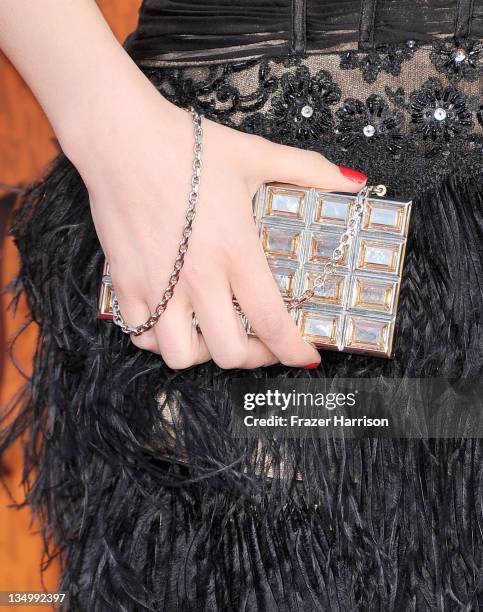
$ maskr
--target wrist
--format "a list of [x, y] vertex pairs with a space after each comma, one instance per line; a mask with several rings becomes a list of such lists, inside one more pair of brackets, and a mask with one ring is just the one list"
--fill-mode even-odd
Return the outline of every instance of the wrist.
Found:
[[125, 72], [113, 81], [111, 75], [107, 81], [97, 81], [89, 84], [89, 90], [85, 97], [71, 107], [67, 113], [63, 113], [53, 120], [54, 129], [62, 149], [82, 174], [90, 171], [93, 164], [102, 164], [102, 160], [105, 156], [120, 155], [123, 151], [127, 156], [132, 145], [145, 135], [147, 124], [151, 132], [157, 129], [160, 138], [166, 141], [166, 132], [184, 115], [183, 111], [164, 98], [135, 66], [136, 74]]

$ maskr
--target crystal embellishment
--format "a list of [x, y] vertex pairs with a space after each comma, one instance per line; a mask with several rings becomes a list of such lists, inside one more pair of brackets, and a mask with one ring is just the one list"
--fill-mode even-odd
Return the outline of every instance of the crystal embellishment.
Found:
[[302, 209], [304, 201], [304, 194], [288, 189], [280, 189], [271, 191], [267, 203], [267, 213], [274, 216], [287, 217], [302, 218]]
[[437, 107], [439, 108], [436, 108], [433, 114], [434, 118], [438, 121], [443, 121], [445, 120], [447, 116], [447, 112], [444, 108], [440, 107]]
[[301, 115], [305, 118], [309, 118], [313, 115], [314, 111], [313, 107], [309, 105], [304, 105], [301, 110]]
[[375, 241], [362, 238], [359, 243], [357, 269], [365, 270], [378, 271], [397, 274], [399, 268], [400, 258], [400, 247], [399, 243], [394, 243], [379, 241]]
[[466, 54], [464, 49], [462, 48], [458, 48], [454, 50], [453, 54], [453, 58], [454, 62], [458, 64], [462, 62], [466, 59]]
[[338, 225], [345, 227], [349, 218], [350, 208], [350, 202], [340, 202], [320, 196], [316, 210], [315, 220], [321, 223]]
[[304, 335], [310, 340], [318, 343], [322, 340], [325, 346], [329, 346], [336, 347], [339, 334], [341, 321], [340, 316], [334, 313], [323, 313], [316, 311], [304, 310], [301, 315], [300, 320], [299, 327]]
[[[391, 357], [400, 284], [411, 206], [411, 202], [396, 201], [372, 197], [366, 203], [358, 235], [344, 248], [342, 257], [337, 263], [335, 273], [322, 287], [317, 288], [312, 299], [291, 313], [304, 337], [321, 348], [386, 357]], [[319, 190], [273, 183], [263, 186], [256, 195], [254, 202], [254, 216], [270, 267], [285, 299], [301, 295], [306, 289], [311, 289], [324, 264], [331, 256], [346, 228], [355, 199], [354, 195], [323, 192]], [[290, 205], [284, 205], [284, 214], [275, 213], [274, 196], [281, 193], [290, 195]]]
[[350, 305], [351, 309], [358, 310], [377, 310], [388, 313], [392, 313], [398, 284], [393, 281], [381, 281], [370, 278], [356, 277], [353, 280], [351, 300]]
[[393, 326], [393, 322], [374, 320], [370, 320], [358, 317], [349, 317], [347, 321], [347, 330], [345, 336], [346, 343], [345, 346], [348, 349], [360, 349], [364, 351], [379, 351], [384, 350], [388, 343]]
[[[317, 233], [311, 236], [309, 261], [313, 263], [322, 263], [329, 260], [333, 252], [338, 247], [341, 233]], [[344, 248], [341, 260], [339, 262], [340, 265], [347, 265], [348, 248]]]
[[[323, 286], [316, 289], [313, 301], [329, 304], [341, 305], [344, 298], [344, 294], [348, 278], [346, 275], [336, 275], [328, 280]], [[304, 289], [313, 289], [315, 279], [318, 275], [313, 272], [307, 272]]]
[[300, 234], [296, 229], [288, 229], [279, 227], [276, 225], [266, 225], [263, 230], [262, 241], [265, 251], [268, 255], [285, 257], [293, 259], [297, 256], [297, 248], [299, 244]]
[[364, 136], [368, 138], [373, 137], [376, 131], [374, 126], [369, 124], [369, 125], [364, 126], [363, 131]]
[[404, 234], [407, 230], [407, 226], [408, 217], [405, 213], [405, 209], [404, 205], [399, 206], [395, 205], [387, 205], [382, 202], [371, 200], [367, 203], [362, 225], [363, 229], [372, 230], [376, 230], [398, 234]]
[[273, 265], [271, 269], [280, 291], [285, 298], [293, 298], [293, 289], [295, 273], [295, 270], [288, 267], [287, 266]]

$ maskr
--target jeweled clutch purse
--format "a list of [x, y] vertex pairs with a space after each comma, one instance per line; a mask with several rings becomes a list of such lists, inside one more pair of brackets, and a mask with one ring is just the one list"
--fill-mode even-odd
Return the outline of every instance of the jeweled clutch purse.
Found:
[[292, 311], [304, 337], [321, 348], [390, 357], [392, 353], [394, 330], [411, 207], [411, 202], [393, 201], [377, 197], [376, 193], [386, 194], [383, 185], [355, 195], [324, 192], [319, 190], [279, 184], [268, 184], [259, 189], [254, 202], [255, 219], [269, 264], [282, 293], [287, 300], [302, 301], [295, 296], [309, 296], [302, 305]]
[[[254, 198], [254, 215], [264, 249], [271, 269], [289, 309], [304, 337], [320, 348], [388, 357], [392, 354], [394, 330], [411, 207], [411, 202], [382, 199], [386, 189], [382, 186], [363, 188], [359, 194], [330, 193], [315, 189], [281, 184], [271, 183], [261, 187]], [[100, 292], [98, 314], [100, 318], [112, 319], [112, 292], [108, 266], [106, 262]]]

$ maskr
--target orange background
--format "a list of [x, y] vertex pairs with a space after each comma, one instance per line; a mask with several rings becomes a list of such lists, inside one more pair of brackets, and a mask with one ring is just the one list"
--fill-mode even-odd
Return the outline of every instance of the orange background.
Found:
[[[0, 183], [14, 186], [27, 183], [40, 173], [45, 165], [55, 154], [54, 136], [45, 116], [28, 89], [7, 59], [0, 54]], [[0, 490], [0, 590], [9, 591], [43, 590], [40, 572], [41, 551], [42, 547], [37, 524], [32, 524], [29, 509], [17, 510], [7, 508], [11, 501], [3, 486]], [[100, 7], [118, 38], [122, 40], [135, 28], [138, 8], [142, 0], [97, 0]], [[3, 341], [0, 363], [0, 404], [3, 406], [24, 381], [6, 354], [7, 347]], [[17, 444], [2, 457], [2, 465], [6, 469], [8, 486], [16, 501], [23, 500], [21, 485], [22, 460], [21, 447]], [[2, 288], [14, 276], [17, 263], [16, 249], [10, 239], [6, 238], [0, 256], [0, 268]], [[35, 328], [31, 326], [16, 345], [15, 354], [18, 362], [24, 370], [29, 371], [35, 339]], [[12, 336], [27, 314], [24, 303], [20, 305], [16, 317], [5, 310], [10, 298], [8, 294], [2, 296], [1, 323], [7, 338]], [[55, 591], [58, 568], [51, 566], [43, 576], [46, 590]], [[7, 193], [0, 187], [0, 197]], [[24, 607], [15, 607], [16, 611]]]

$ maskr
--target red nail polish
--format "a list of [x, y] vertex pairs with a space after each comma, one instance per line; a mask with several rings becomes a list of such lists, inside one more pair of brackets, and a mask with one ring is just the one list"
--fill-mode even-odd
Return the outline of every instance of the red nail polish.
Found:
[[314, 369], [318, 367], [320, 363], [321, 362], [315, 362], [304, 366], [304, 369]]
[[339, 171], [343, 174], [345, 178], [357, 183], [362, 183], [366, 182], [367, 178], [365, 174], [354, 169], [342, 166], [339, 166]]

